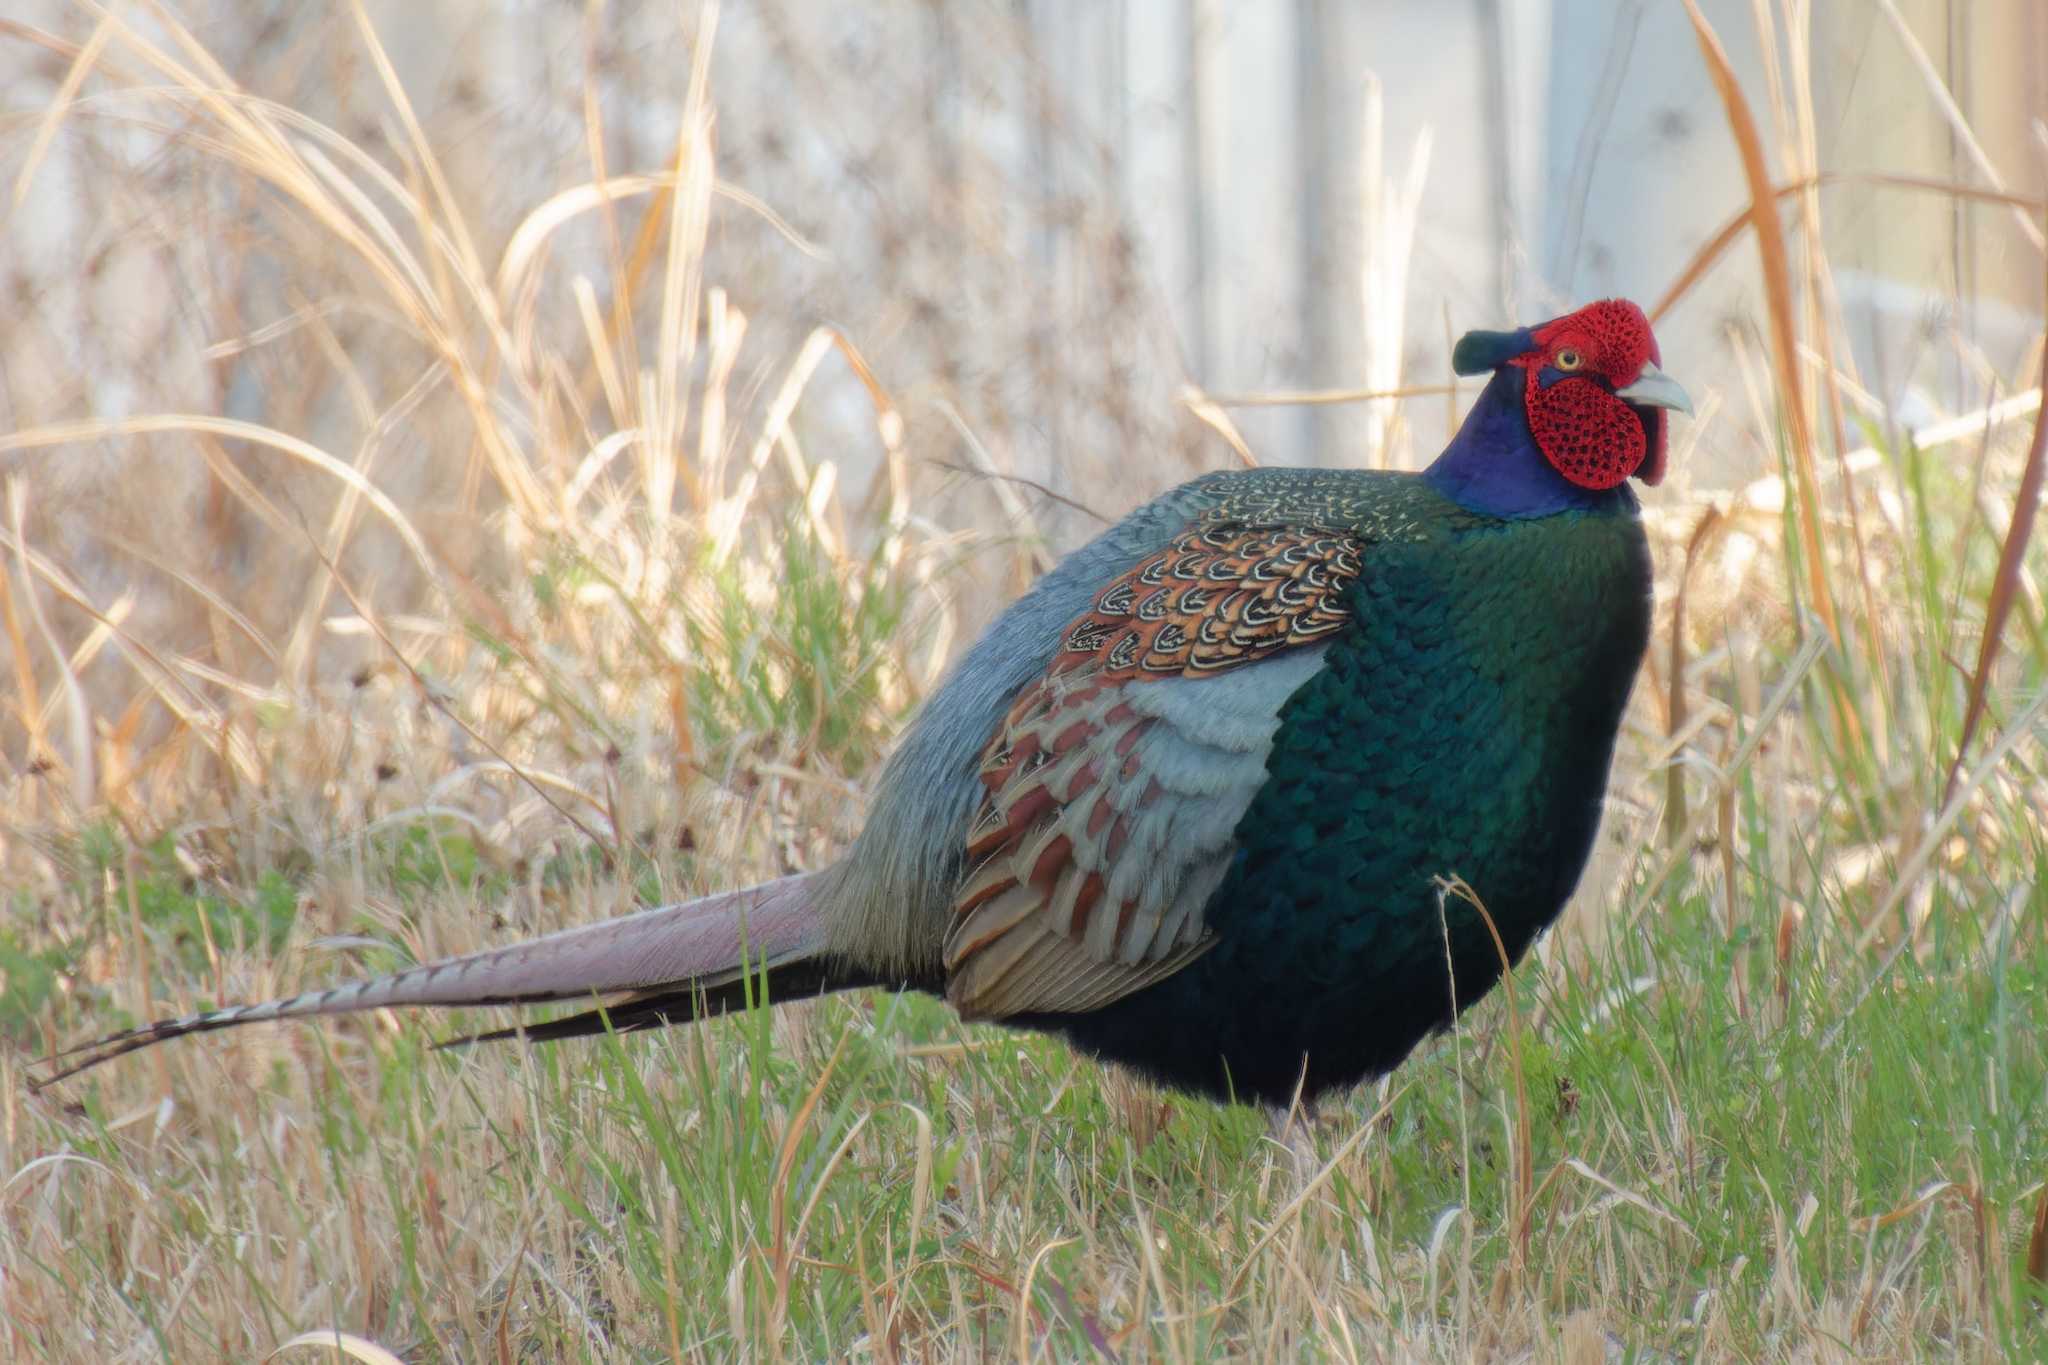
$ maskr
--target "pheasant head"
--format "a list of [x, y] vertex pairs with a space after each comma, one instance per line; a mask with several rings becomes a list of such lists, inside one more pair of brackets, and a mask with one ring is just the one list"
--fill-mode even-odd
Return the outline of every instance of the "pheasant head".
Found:
[[1605, 300], [1544, 323], [1507, 332], [1474, 331], [1463, 336], [1453, 352], [1453, 367], [1461, 376], [1494, 372], [1494, 380], [1432, 472], [1446, 489], [1468, 505], [1509, 515], [1530, 515], [1559, 510], [1635, 478], [1654, 486], [1665, 474], [1667, 410], [1692, 411], [1684, 389], [1662, 372], [1657, 343], [1642, 309], [1627, 300]]

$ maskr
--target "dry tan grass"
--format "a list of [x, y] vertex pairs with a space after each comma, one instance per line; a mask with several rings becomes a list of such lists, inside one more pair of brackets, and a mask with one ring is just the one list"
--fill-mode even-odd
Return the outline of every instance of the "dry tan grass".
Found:
[[[421, 959], [827, 859], [858, 820], [860, 777], [960, 636], [1091, 520], [1016, 483], [947, 473], [963, 457], [1056, 489], [1112, 488], [1100, 512], [1227, 453], [1167, 391], [1118, 390], [1130, 349], [1157, 345], [1110, 249], [1063, 360], [1028, 348], [975, 186], [917, 196], [893, 162], [872, 228], [909, 260], [865, 331], [815, 326], [816, 207], [778, 194], [758, 141], [714, 121], [709, 10], [676, 39], [675, 135], [660, 147], [600, 128], [614, 30], [596, 19], [580, 127], [539, 185], [476, 129], [425, 128], [361, 11], [263, 36], [236, 63], [164, 12], [71, 12], [41, 42], [53, 95], [0, 142], [26, 299], [5, 335], [10, 434], [0, 437], [0, 648], [15, 690], [1, 718], [0, 864], [16, 990], [36, 953], [60, 947], [64, 966], [0, 1049], [0, 1291], [11, 1359], [312, 1357], [302, 1332], [334, 1327], [411, 1359], [702, 1358], [771, 1355], [1614, 1360], [1622, 1349], [1813, 1360], [1979, 1354], [2039, 1339], [2025, 1267], [2043, 1194], [2029, 1155], [1958, 1140], [1956, 1126], [2039, 1139], [2036, 1040], [1914, 1067], [1883, 1052], [1891, 1012], [1933, 1040], [1939, 1014], [1877, 968], [1904, 953], [1962, 999], [1990, 962], [2040, 965], [2039, 910], [2027, 897], [2048, 801], [2028, 700], [2042, 682], [2039, 591], [2017, 577], [2018, 642], [1988, 654], [2002, 745], [1943, 806], [1966, 680], [1944, 654], [1981, 607], [2023, 464], [2025, 410], [1958, 431], [1970, 486], [1941, 492], [1898, 454], [1851, 453], [1839, 418], [1794, 430], [1798, 473], [1739, 490], [1682, 487], [1655, 508], [1663, 616], [1599, 865], [1519, 995], [1327, 1120], [1308, 1187], [1245, 1115], [1165, 1102], [1045, 1045], [958, 1027], [921, 1002], [837, 1001], [623, 1046], [429, 1056], [410, 1025], [250, 1031], [146, 1055], [74, 1093], [26, 1094], [26, 1060], [109, 1021], [291, 991], [389, 943]], [[1778, 449], [1780, 408], [1827, 412], [1857, 392], [1828, 343], [1824, 252], [1786, 261], [1749, 393], [1713, 397], [1690, 439]], [[1058, 386], [1075, 430], [1115, 433], [1116, 479], [1018, 458], [1000, 413], [1016, 385]], [[1926, 1140], [1863, 1128], [1884, 1099], [1929, 1125]], [[1834, 626], [1786, 604], [1816, 583]], [[2039, 997], [2020, 994], [2016, 1031], [2039, 1024]], [[1813, 1048], [1815, 1019], [1854, 1025]], [[841, 279], [826, 298], [891, 287]]]

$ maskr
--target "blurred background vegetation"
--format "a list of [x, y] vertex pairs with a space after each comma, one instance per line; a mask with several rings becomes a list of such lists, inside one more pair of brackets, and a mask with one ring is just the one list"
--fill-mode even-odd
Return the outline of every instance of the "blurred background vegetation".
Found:
[[[423, 1357], [992, 1354], [1765, 1355], [2025, 1353], [2042, 1340], [2032, 1284], [2048, 1272], [2043, 1120], [2044, 560], [2027, 533], [2039, 497], [2048, 11], [2023, 0], [995, 3], [29, 4], [0, 16], [0, 825], [0, 1291], [11, 1358], [254, 1356], [323, 1325]], [[1322, 1181], [1295, 1202], [1252, 1126], [910, 1004], [844, 1001], [619, 1049], [427, 1058], [415, 1029], [257, 1030], [122, 1065], [69, 1095], [23, 1093], [28, 1058], [123, 1023], [467, 947], [827, 860], [860, 820], [861, 779], [958, 645], [1049, 561], [1170, 481], [1236, 461], [1419, 467], [1477, 389], [1447, 375], [1451, 339], [1616, 293], [1655, 309], [1665, 362], [1700, 402], [1647, 509], [1659, 562], [1658, 642], [1636, 698], [1599, 859], [1522, 990], [1332, 1120]]]

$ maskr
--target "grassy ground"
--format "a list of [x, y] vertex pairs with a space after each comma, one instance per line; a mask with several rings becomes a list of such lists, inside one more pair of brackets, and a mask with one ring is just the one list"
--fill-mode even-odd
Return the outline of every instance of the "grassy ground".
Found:
[[[625, 1042], [444, 1054], [411, 1025], [270, 1030], [166, 1050], [52, 1098], [29, 1100], [8, 1064], [8, 1318], [14, 1359], [76, 1358], [90, 1340], [131, 1355], [248, 1357], [320, 1323], [426, 1358], [647, 1358], [780, 1350], [798, 1358], [987, 1355], [1202, 1359], [1228, 1354], [1541, 1359], [2039, 1357], [2048, 1342], [2025, 1261], [2041, 1195], [2048, 971], [2037, 933], [1944, 944], [1849, 1016], [1813, 942], [1782, 960], [1761, 936], [1729, 936], [1699, 897], [1673, 896], [1649, 906], [1655, 932], [1622, 936], [1577, 970], [1530, 968], [1518, 978], [1521, 1027], [1500, 994], [1381, 1087], [1330, 1108], [1313, 1135], [1321, 1169], [1308, 1192], [1256, 1113], [1151, 1096], [1041, 1040], [961, 1027], [931, 1001], [868, 996]], [[177, 873], [143, 864], [138, 891], [166, 979], [205, 979], [197, 920], [257, 940], [269, 925], [261, 892], [245, 912], [196, 905]], [[438, 924], [485, 922], [501, 887], [429, 877], [407, 886], [386, 862], [366, 882]], [[258, 992], [287, 987], [297, 955], [250, 950], [234, 975]], [[105, 1011], [42, 1010], [62, 1033], [96, 1027]], [[568, 919], [600, 908], [603, 884], [568, 893]]]
[[[859, 995], [627, 1041], [434, 1053], [450, 1023], [392, 1017], [243, 1031], [154, 1050], [36, 1095], [25, 1079], [46, 1050], [138, 1020], [467, 949], [826, 861], [857, 824], [862, 780], [963, 629], [1041, 560], [1027, 496], [990, 481], [981, 525], [935, 519], [917, 434], [940, 419], [895, 399], [851, 341], [820, 330], [788, 352], [749, 346], [708, 236], [762, 222], [712, 171], [709, 89], [693, 78], [667, 179], [566, 202], [488, 235], [464, 219], [396, 91], [364, 148], [244, 97], [187, 32], [108, 26], [68, 49], [89, 101], [8, 145], [20, 184], [49, 145], [145, 135], [207, 212], [234, 288], [193, 297], [213, 359], [258, 365], [268, 407], [249, 417], [232, 381], [154, 417], [47, 414], [0, 439], [0, 457], [112, 470], [111, 493], [66, 503], [60, 477], [13, 483], [0, 540], [0, 625], [15, 688], [0, 724], [11, 772], [0, 807], [0, 1350], [9, 1360], [254, 1359], [321, 1328], [358, 1359], [840, 1358], [2020, 1359], [2048, 1357], [2047, 633], [2014, 513], [2041, 458], [2026, 404], [1918, 441], [1869, 404], [1829, 344], [1825, 253], [1783, 257], [1772, 326], [1738, 333], [1752, 407], [1708, 394], [1694, 440], [1756, 443], [1778, 470], [1755, 487], [1662, 494], [1650, 510], [1660, 569], [1657, 642], [1632, 710], [1602, 845], [1574, 907], [1513, 980], [1388, 1080], [1322, 1112], [1303, 1167], [1254, 1113], [1163, 1097], [1038, 1039], [963, 1026], [930, 1000]], [[601, 268], [589, 294], [551, 251]], [[463, 458], [404, 461], [408, 440]]]

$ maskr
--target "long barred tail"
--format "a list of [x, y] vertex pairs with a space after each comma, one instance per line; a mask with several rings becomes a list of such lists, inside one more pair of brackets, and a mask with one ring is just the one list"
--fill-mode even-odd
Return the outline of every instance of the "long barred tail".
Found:
[[[823, 946], [823, 925], [814, 902], [817, 873], [809, 873], [621, 917], [386, 975], [258, 1004], [235, 1006], [156, 1022], [66, 1049], [45, 1060], [55, 1071], [29, 1083], [36, 1090], [132, 1052], [176, 1038], [265, 1021], [347, 1013], [385, 1007], [518, 1006], [625, 993], [611, 1013], [621, 1028], [640, 1027], [694, 1017], [693, 1000], [709, 999], [708, 1014], [745, 1003], [745, 974], [766, 969], [790, 988], [775, 995], [783, 999], [861, 983], [835, 980], [810, 960]], [[603, 1030], [605, 1013], [596, 1011], [532, 1028], [529, 1035], [547, 1039]], [[510, 1028], [477, 1037], [496, 1038], [523, 1032]]]

